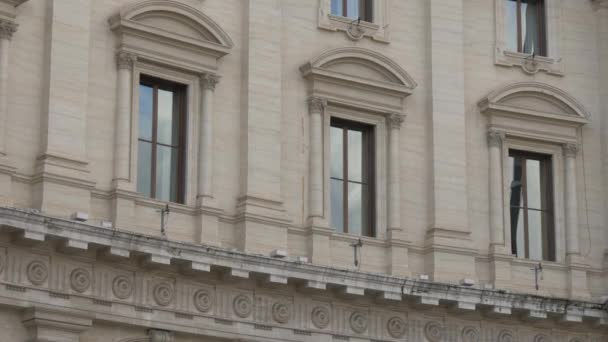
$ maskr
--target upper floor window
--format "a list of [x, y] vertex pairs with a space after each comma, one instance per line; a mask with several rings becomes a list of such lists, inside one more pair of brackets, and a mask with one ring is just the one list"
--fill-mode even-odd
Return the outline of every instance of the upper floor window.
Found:
[[355, 235], [374, 236], [374, 184], [373, 180], [374, 164], [374, 141], [373, 126], [332, 117], [330, 132], [330, 148], [331, 158], [330, 167], [331, 225], [336, 231]]
[[185, 91], [187, 86], [142, 75], [139, 87], [139, 118], [137, 191], [148, 197], [155, 198], [159, 200], [184, 203], [185, 150]]
[[360, 19], [369, 22], [373, 22], [373, 16], [372, 12], [373, 4], [372, 5], [373, 0], [331, 0], [331, 14], [333, 15], [351, 18], [356, 19]]
[[508, 162], [510, 173], [510, 210], [512, 253], [522, 258], [555, 261], [555, 237], [554, 230], [553, 199], [551, 156], [547, 155], [514, 150], [510, 150]]
[[506, 49], [510, 51], [541, 56], [547, 56], [546, 35], [545, 5], [544, 0], [504, 0], [505, 28]]

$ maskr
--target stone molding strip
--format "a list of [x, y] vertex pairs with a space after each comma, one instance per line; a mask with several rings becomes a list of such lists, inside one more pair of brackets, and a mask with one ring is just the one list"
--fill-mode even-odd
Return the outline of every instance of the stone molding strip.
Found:
[[304, 287], [324, 291], [336, 286], [347, 292], [352, 289], [357, 289], [360, 295], [379, 293], [393, 300], [412, 300], [422, 305], [437, 306], [443, 303], [461, 308], [484, 311], [501, 316], [511, 314], [513, 310], [526, 312], [539, 316], [559, 316], [563, 322], [574, 323], [581, 323], [583, 319], [595, 321], [600, 325], [608, 325], [608, 314], [599, 303], [537, 296], [494, 290], [471, 288], [455, 285], [361, 272], [281, 260], [203, 245], [183, 242], [171, 241], [158, 237], [112, 229], [105, 228], [65, 219], [56, 218], [26, 209], [0, 207], [0, 226], [17, 232], [17, 236], [37, 242], [43, 241], [48, 236], [64, 240], [67, 245], [72, 241], [84, 242], [88, 246], [95, 245], [125, 251], [124, 255], [143, 254], [150, 260], [163, 260], [162, 264], [168, 265], [172, 259], [193, 265], [202, 264], [234, 270], [240, 274], [253, 273], [297, 279], [304, 282]]

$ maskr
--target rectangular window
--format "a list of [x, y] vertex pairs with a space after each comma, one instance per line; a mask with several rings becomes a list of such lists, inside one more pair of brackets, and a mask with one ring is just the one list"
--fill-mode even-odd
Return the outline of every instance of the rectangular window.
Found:
[[543, 0], [504, 0], [505, 18], [506, 46], [509, 51], [514, 51], [527, 54], [533, 54], [541, 56], [547, 56], [546, 42], [545, 5]]
[[331, 14], [333, 15], [346, 17], [354, 19], [360, 18], [361, 20], [369, 22], [373, 22], [372, 8], [372, 4], [373, 0], [331, 0]]
[[552, 178], [551, 157], [547, 155], [526, 152], [515, 150], [510, 150], [508, 163], [511, 171], [510, 190], [510, 209], [512, 253], [522, 258], [555, 261], [555, 245]]
[[185, 90], [186, 86], [142, 75], [139, 88], [139, 119], [137, 191], [149, 197], [165, 201], [184, 203], [184, 196], [185, 160], [184, 156], [185, 144]]
[[338, 232], [367, 236], [374, 236], [375, 232], [374, 221], [374, 181], [374, 135], [372, 126], [336, 118], [331, 118], [330, 137], [330, 185], [331, 207], [331, 226]]

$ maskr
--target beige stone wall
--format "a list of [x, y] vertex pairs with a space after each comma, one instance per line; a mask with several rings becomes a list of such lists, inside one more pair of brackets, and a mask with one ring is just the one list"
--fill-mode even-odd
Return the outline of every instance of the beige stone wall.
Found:
[[[542, 71], [529, 76], [518, 67], [497, 66], [494, 62], [494, 0], [438, 1], [390, 1], [390, 34], [387, 43], [372, 39], [350, 40], [343, 31], [333, 32], [318, 28], [319, 1], [285, 0], [179, 0], [212, 18], [230, 37], [235, 46], [218, 63], [221, 80], [214, 93], [215, 136], [213, 166], [215, 211], [202, 229], [196, 204], [172, 205], [167, 238], [189, 242], [200, 242], [200, 230], [215, 224], [219, 232], [215, 242], [225, 248], [236, 248], [266, 255], [275, 248], [286, 249], [290, 257], [311, 255], [308, 199], [310, 132], [307, 83], [298, 67], [327, 50], [340, 47], [359, 47], [379, 52], [403, 68], [419, 84], [403, 103], [407, 117], [401, 128], [399, 153], [401, 202], [399, 206], [407, 249], [397, 262], [406, 263], [406, 276], [427, 273], [437, 280], [456, 282], [466, 276], [480, 285], [494, 282], [495, 265], [490, 253], [487, 121], [476, 103], [493, 90], [511, 82], [539, 82], [558, 87], [577, 99], [591, 115], [591, 121], [580, 130], [581, 148], [577, 158], [577, 194], [581, 252], [589, 294], [595, 298], [607, 295], [606, 248], [608, 241], [606, 210], [606, 134], [603, 96], [605, 47], [600, 32], [608, 13], [586, 0], [561, 0], [560, 54], [564, 75], [551, 75]], [[130, 193], [122, 198], [114, 192], [114, 151], [117, 97], [116, 34], [109, 29], [108, 19], [126, 5], [138, 2], [110, 0], [78, 1], [64, 9], [59, 1], [27, 1], [15, 10], [19, 28], [11, 40], [6, 138], [7, 163], [16, 169], [10, 178], [10, 204], [17, 207], [42, 209], [45, 213], [65, 218], [77, 210], [89, 212], [92, 225], [104, 220], [114, 221], [118, 229], [159, 236], [159, 208], [165, 204]], [[363, 238], [361, 271], [391, 273], [390, 240]], [[541, 288], [543, 295], [569, 297], [569, 269], [562, 249], [562, 263], [547, 263]], [[513, 290], [535, 293], [531, 261], [509, 260], [506, 272], [512, 277], [502, 285]], [[353, 237], [335, 235], [331, 236], [327, 265], [353, 269]], [[70, 177], [56, 182], [47, 181], [43, 171]], [[431, 232], [432, 227], [449, 231], [447, 241]], [[40, 160], [50, 150], [66, 159]], [[455, 49], [441, 45], [444, 39], [461, 41]], [[441, 159], [446, 150], [453, 160]], [[187, 182], [196, 185], [194, 173]]]

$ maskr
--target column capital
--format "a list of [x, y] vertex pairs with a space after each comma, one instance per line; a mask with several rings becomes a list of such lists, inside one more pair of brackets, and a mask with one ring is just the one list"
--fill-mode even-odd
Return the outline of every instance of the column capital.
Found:
[[92, 326], [92, 317], [79, 311], [68, 309], [55, 309], [39, 307], [31, 307], [24, 310], [22, 318], [23, 325], [27, 328], [30, 335], [30, 341], [34, 342], [41, 341], [55, 341], [59, 335], [62, 341], [78, 341], [78, 335]]
[[127, 52], [122, 51], [118, 52], [116, 56], [118, 69], [125, 69], [132, 70], [135, 63], [137, 59], [137, 55]]
[[315, 96], [311, 96], [308, 100], [309, 109], [309, 113], [322, 113], [326, 105], [327, 107], [327, 100], [323, 98]]
[[505, 140], [506, 136], [505, 132], [493, 129], [490, 129], [487, 134], [488, 143], [490, 147], [498, 147], [502, 146], [503, 141]]
[[570, 143], [562, 145], [564, 156], [568, 158], [576, 158], [578, 152], [580, 148], [580, 145], [578, 144], [572, 143]]
[[404, 114], [398, 113], [393, 113], [387, 116], [387, 122], [390, 128], [400, 129], [401, 125], [404, 121], [406, 116]]
[[219, 83], [220, 77], [219, 75], [210, 73], [205, 73], [200, 76], [200, 82], [203, 89], [209, 89], [213, 91], [214, 91], [217, 84]]
[[13, 34], [17, 31], [18, 24], [10, 20], [2, 19], [0, 17], [0, 39], [11, 39]]
[[147, 333], [149, 337], [150, 342], [173, 342], [174, 338], [174, 336], [173, 332], [169, 331], [162, 330], [150, 329]]

